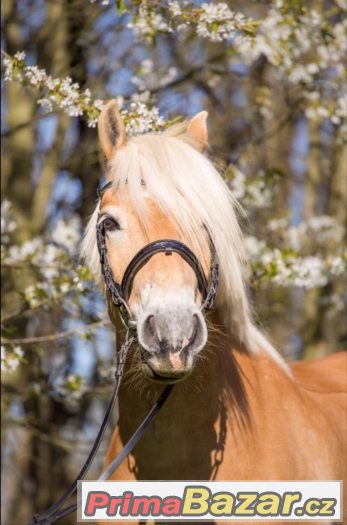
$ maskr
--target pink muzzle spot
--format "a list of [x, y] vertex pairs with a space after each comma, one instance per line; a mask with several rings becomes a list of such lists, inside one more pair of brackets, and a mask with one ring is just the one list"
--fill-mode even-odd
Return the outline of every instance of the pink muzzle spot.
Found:
[[178, 352], [172, 353], [170, 351], [169, 355], [169, 359], [173, 369], [176, 370], [180, 370], [182, 367], [182, 362]]
[[182, 347], [180, 348], [184, 349], [187, 346], [189, 345], [190, 341], [188, 338], [184, 338], [182, 341]]

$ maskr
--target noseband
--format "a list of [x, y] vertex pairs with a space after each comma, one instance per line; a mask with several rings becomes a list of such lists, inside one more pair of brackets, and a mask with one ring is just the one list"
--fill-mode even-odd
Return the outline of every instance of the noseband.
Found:
[[[36, 514], [29, 525], [51, 525], [76, 510], [76, 503], [64, 508], [64, 505], [77, 489], [78, 482], [84, 479], [92, 463], [99, 448], [117, 398], [128, 350], [137, 340], [135, 329], [135, 324], [128, 305], [128, 301], [134, 279], [138, 271], [157, 253], [163, 253], [169, 256], [176, 252], [188, 263], [195, 273], [199, 290], [202, 298], [201, 311], [206, 312], [213, 308], [218, 286], [218, 267], [214, 245], [210, 241], [211, 251], [211, 271], [209, 288], [201, 263], [190, 248], [180, 241], [167, 239], [152, 242], [143, 247], [133, 258], [127, 266], [121, 283], [116, 283], [107, 256], [105, 221], [101, 221], [96, 226], [97, 243], [100, 259], [101, 269], [107, 291], [115, 307], [119, 308], [120, 317], [126, 328], [126, 334], [118, 355], [115, 374], [115, 383], [110, 401], [97, 436], [85, 463], [74, 481], [57, 502], [40, 515]], [[167, 385], [146, 417], [131, 438], [99, 478], [99, 480], [108, 480], [137, 444], [154, 418], [166, 401], [174, 385]], [[98, 191], [99, 200], [111, 185], [110, 181]], [[123, 307], [127, 320], [123, 316]]]
[[[136, 254], [131, 260], [128, 265], [123, 276], [121, 283], [117, 283], [113, 277], [113, 273], [109, 264], [107, 255], [106, 238], [106, 232], [104, 221], [97, 223], [97, 243], [100, 259], [101, 269], [107, 291], [111, 299], [114, 306], [118, 308], [123, 306], [127, 312], [127, 316], [131, 319], [131, 315], [128, 302], [134, 279], [138, 271], [155, 255], [159, 253], [163, 253], [168, 256], [177, 253], [186, 261], [193, 270], [196, 276], [199, 290], [201, 294], [202, 300], [201, 311], [206, 312], [213, 308], [218, 286], [218, 264], [216, 261], [216, 252], [212, 241], [210, 241], [211, 252], [210, 287], [208, 284], [204, 271], [200, 262], [190, 248], [181, 241], [170, 239], [157, 240], [146, 245], [140, 250]], [[100, 199], [106, 190], [113, 184], [110, 182], [103, 186], [98, 193]]]

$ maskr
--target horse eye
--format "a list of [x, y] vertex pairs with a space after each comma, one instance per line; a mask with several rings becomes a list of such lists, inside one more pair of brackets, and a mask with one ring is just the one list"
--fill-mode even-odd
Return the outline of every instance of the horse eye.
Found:
[[119, 224], [115, 219], [108, 217], [103, 222], [104, 226], [106, 231], [112, 231], [121, 229]]

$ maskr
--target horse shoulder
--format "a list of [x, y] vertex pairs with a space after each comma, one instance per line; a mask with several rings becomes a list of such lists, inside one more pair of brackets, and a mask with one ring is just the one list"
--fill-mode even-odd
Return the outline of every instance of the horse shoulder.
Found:
[[300, 386], [307, 390], [319, 393], [333, 393], [347, 394], [347, 352], [338, 352], [315, 360], [307, 361], [294, 362], [290, 364], [294, 381]]
[[[330, 448], [331, 452], [336, 447], [342, 447], [343, 454], [347, 454], [347, 419], [345, 415], [347, 412], [347, 352], [340, 352], [312, 361], [293, 363], [291, 366], [293, 374], [293, 379], [296, 384], [304, 405], [309, 408], [311, 414], [315, 419], [319, 414], [324, 417], [319, 419], [320, 423], [319, 430], [320, 434], [325, 440], [327, 444], [329, 442], [328, 435], [331, 435]], [[335, 460], [340, 461], [340, 457], [338, 453]]]

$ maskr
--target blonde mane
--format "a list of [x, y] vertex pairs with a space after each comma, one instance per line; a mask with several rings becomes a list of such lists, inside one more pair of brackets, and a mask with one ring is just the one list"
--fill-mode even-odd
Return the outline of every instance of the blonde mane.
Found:
[[[245, 287], [245, 274], [246, 264], [242, 234], [237, 219], [235, 211], [238, 205], [222, 178], [209, 160], [195, 149], [191, 141], [184, 132], [186, 124], [178, 124], [162, 134], [148, 134], [133, 138], [120, 148], [109, 165], [108, 177], [120, 191], [126, 187], [129, 193], [134, 208], [145, 224], [146, 218], [144, 190], [184, 234], [186, 240], [200, 258], [209, 254], [209, 235], [213, 242], [217, 253], [220, 270], [220, 281], [216, 307], [225, 326], [238, 347], [253, 353], [263, 350], [284, 368], [284, 362], [277, 352], [254, 325], [251, 318]], [[96, 226], [98, 206], [88, 224], [82, 246], [82, 255], [96, 279], [100, 279], [100, 267], [96, 241]]]

